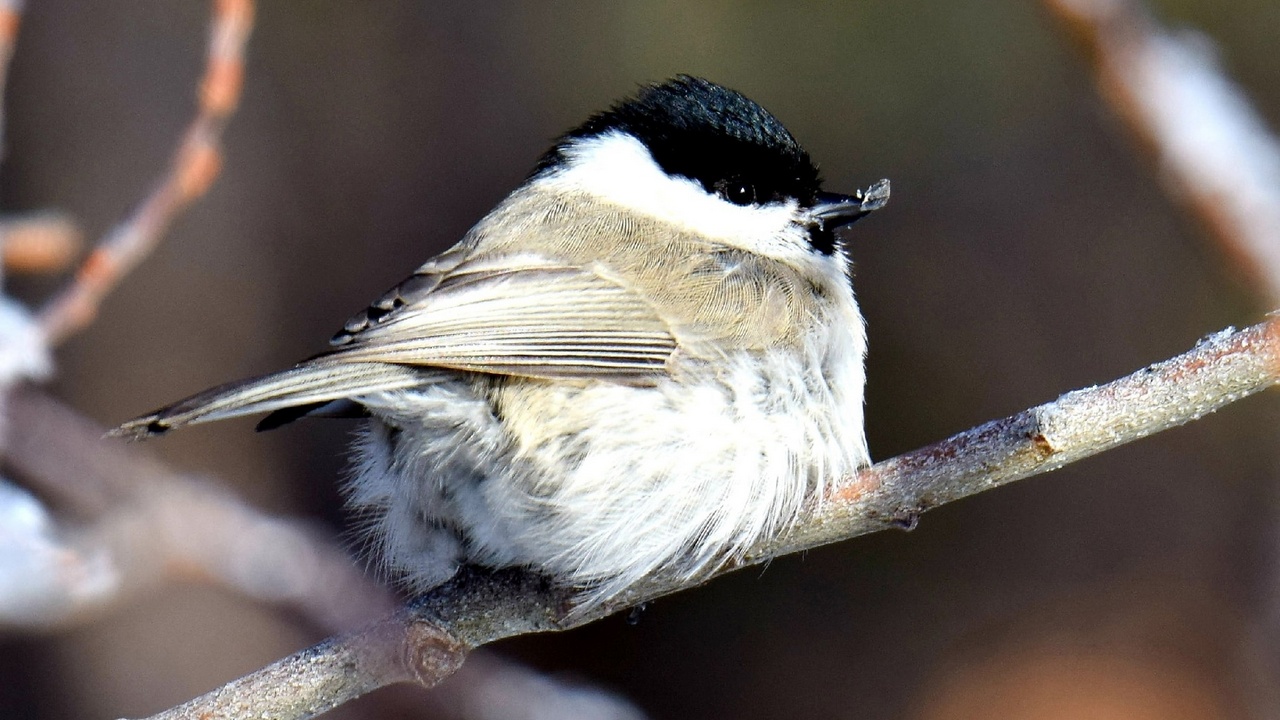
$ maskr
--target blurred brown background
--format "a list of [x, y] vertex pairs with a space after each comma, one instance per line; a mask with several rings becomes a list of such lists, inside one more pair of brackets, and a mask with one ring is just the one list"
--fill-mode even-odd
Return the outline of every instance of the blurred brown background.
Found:
[[[1266, 309], [1190, 218], [1162, 192], [1157, 175], [1096, 95], [1086, 64], [1039, 4], [1008, 1], [484, 3], [359, 1], [262, 4], [250, 50], [245, 98], [226, 135], [226, 169], [208, 197], [178, 221], [164, 245], [107, 302], [100, 320], [59, 352], [58, 395], [107, 425], [217, 382], [278, 368], [317, 351], [347, 316], [459, 236], [522, 178], [553, 137], [644, 82], [686, 71], [740, 89], [776, 113], [818, 160], [833, 191], [892, 178], [893, 202], [851, 233], [857, 290], [870, 326], [868, 425], [874, 457], [885, 458], [1182, 351], [1211, 330], [1256, 322]], [[653, 604], [633, 627], [617, 617], [565, 635], [523, 638], [500, 649], [540, 669], [576, 674], [623, 693], [655, 718], [1275, 717], [1280, 564], [1275, 488], [1280, 475], [1280, 402], [1273, 392], [1205, 420], [1069, 468], [929, 513], [914, 532], [880, 534], [774, 562]], [[32, 1], [14, 59], [0, 197], [6, 210], [58, 207], [74, 214], [93, 235], [106, 230], [151, 187], [190, 116], [210, 12], [205, 3]], [[46, 635], [0, 637], [0, 718], [140, 717], [173, 705], [318, 639], [322, 632], [284, 612], [196, 586], [170, 588], [86, 626]], [[193, 429], [153, 444], [174, 466], [218, 476], [267, 510], [312, 518], [335, 534], [347, 525], [336, 490], [350, 424], [313, 422], [262, 435], [243, 420]], [[1280, 5], [1272, 0], [1158, 2], [1162, 20], [1203, 30], [1274, 128], [1280, 125]], [[412, 701], [382, 711], [375, 695], [333, 717], [411, 717]], [[27, 280], [10, 284], [24, 299], [42, 299], [56, 284]]]

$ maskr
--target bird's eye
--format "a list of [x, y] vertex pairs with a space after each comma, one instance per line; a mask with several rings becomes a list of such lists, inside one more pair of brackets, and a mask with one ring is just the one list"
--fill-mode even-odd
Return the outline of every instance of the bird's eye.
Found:
[[758, 202], [757, 191], [753, 185], [741, 180], [730, 180], [721, 183], [718, 189], [718, 194], [726, 200], [737, 205], [748, 205]]

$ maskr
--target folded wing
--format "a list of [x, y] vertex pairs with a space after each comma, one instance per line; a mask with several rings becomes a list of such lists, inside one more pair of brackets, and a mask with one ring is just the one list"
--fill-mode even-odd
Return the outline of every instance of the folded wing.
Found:
[[404, 297], [393, 289], [401, 304], [382, 314], [377, 304], [347, 325], [357, 331], [340, 333], [335, 341], [340, 347], [325, 357], [346, 362], [380, 362], [542, 378], [579, 378], [606, 377], [628, 382], [645, 382], [662, 373], [677, 344], [670, 330], [648, 301], [630, 289], [594, 269], [545, 265], [506, 267], [480, 263], [461, 266], [437, 284], [424, 283], [416, 276], [401, 286], [431, 287], [422, 297]]
[[111, 434], [138, 439], [155, 435], [183, 425], [264, 412], [292, 418], [332, 402], [425, 385], [453, 377], [453, 371], [545, 378], [603, 379], [645, 385], [664, 373], [677, 343], [663, 320], [645, 298], [594, 268], [557, 265], [532, 258], [498, 259], [481, 262], [450, 262], [446, 269], [429, 264], [349, 322], [333, 341], [337, 348], [288, 370], [213, 388], [121, 425]]

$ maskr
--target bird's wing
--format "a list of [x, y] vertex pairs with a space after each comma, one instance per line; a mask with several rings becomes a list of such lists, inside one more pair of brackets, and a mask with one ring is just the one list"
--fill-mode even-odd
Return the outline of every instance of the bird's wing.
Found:
[[140, 439], [162, 434], [176, 427], [265, 412], [273, 413], [293, 408], [304, 408], [303, 413], [342, 399], [381, 392], [408, 389], [443, 380], [445, 373], [424, 369], [377, 363], [335, 363], [316, 360], [303, 363], [288, 370], [225, 384], [205, 391], [124, 423], [109, 432], [111, 436]]
[[436, 258], [346, 324], [333, 341], [337, 348], [286, 371], [216, 387], [121, 425], [111, 434], [133, 438], [148, 437], [184, 425], [261, 412], [274, 412], [264, 427], [270, 427], [339, 400], [420, 386], [447, 379], [447, 369], [542, 378], [602, 378], [643, 385], [665, 372], [665, 364], [676, 348], [676, 341], [651, 303], [598, 268], [558, 264], [527, 256], [470, 260], [455, 251]]
[[447, 254], [423, 268], [352, 319], [334, 339], [335, 350], [321, 357], [328, 362], [376, 362], [543, 378], [607, 378], [625, 382], [645, 383], [662, 373], [677, 344], [668, 325], [647, 299], [596, 265], [575, 266], [524, 255], [452, 262]]

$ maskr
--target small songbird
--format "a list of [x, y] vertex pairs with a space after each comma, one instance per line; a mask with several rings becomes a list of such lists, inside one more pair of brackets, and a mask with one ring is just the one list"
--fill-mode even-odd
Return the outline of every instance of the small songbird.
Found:
[[463, 562], [496, 568], [524, 566], [579, 590], [579, 609], [606, 601], [653, 571], [689, 578], [736, 558], [761, 539], [786, 529], [827, 481], [870, 464], [864, 433], [864, 322], [854, 298], [845, 246], [835, 232], [888, 202], [887, 180], [852, 196], [824, 193], [812, 159], [777, 119], [754, 101], [705, 79], [683, 76], [646, 88], [559, 138], [527, 179], [450, 249], [433, 258], [345, 324], [327, 352], [287, 370], [214, 388], [122, 425], [112, 434], [141, 439], [189, 424], [267, 411], [261, 430], [308, 415], [369, 417], [358, 437], [347, 496], [351, 506], [370, 515], [368, 526], [384, 564], [420, 592], [449, 579]]

